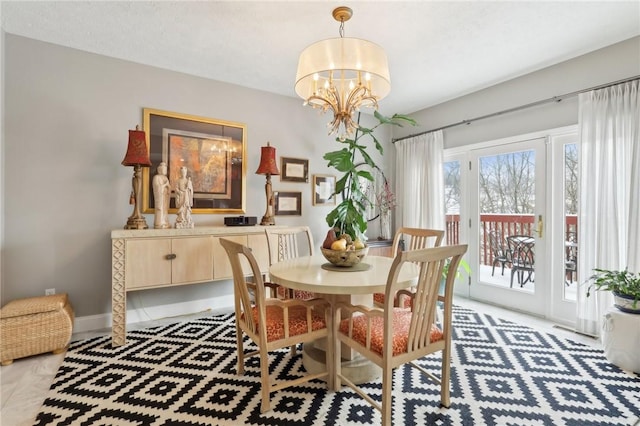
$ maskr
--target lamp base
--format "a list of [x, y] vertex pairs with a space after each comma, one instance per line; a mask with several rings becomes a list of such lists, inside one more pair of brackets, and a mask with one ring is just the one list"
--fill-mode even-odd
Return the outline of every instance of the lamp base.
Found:
[[275, 220], [273, 216], [263, 216], [261, 221], [260, 224], [261, 225], [275, 225]]
[[134, 218], [130, 217], [127, 222], [127, 223], [124, 228], [125, 229], [148, 229], [148, 226], [144, 217], [138, 218]]

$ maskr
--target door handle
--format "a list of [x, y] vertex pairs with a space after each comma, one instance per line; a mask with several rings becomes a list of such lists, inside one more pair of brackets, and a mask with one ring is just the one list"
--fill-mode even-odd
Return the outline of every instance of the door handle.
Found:
[[542, 238], [543, 234], [543, 230], [544, 226], [543, 222], [542, 215], [538, 215], [537, 225], [535, 230], [533, 231], [536, 232], [538, 234], [538, 238]]

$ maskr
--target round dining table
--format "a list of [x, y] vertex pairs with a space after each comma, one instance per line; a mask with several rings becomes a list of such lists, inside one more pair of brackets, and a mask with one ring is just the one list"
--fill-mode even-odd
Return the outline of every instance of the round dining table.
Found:
[[[342, 301], [353, 304], [373, 306], [373, 293], [384, 293], [390, 268], [394, 259], [390, 257], [374, 256], [366, 256], [356, 267], [339, 267], [332, 265], [321, 255], [314, 255], [295, 258], [275, 263], [269, 269], [270, 281], [291, 289], [309, 291], [329, 301], [332, 307], [332, 314], [336, 303]], [[357, 384], [365, 383], [380, 376], [382, 370], [343, 344], [341, 351], [343, 361], [341, 367], [344, 374]], [[325, 370], [326, 344], [324, 340], [303, 345], [303, 364], [308, 372], [319, 372]], [[398, 281], [404, 284], [403, 287], [409, 288], [417, 282], [418, 268], [414, 263], [404, 263], [398, 277]]]

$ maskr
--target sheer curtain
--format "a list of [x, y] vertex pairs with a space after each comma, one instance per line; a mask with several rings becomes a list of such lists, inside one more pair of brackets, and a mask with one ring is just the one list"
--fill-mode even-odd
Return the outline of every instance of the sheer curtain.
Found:
[[[578, 262], [579, 276], [588, 277], [593, 274], [593, 268], [620, 269], [627, 267], [632, 271], [640, 271], [640, 99], [638, 95], [639, 81], [635, 81], [581, 94], [579, 98], [579, 127], [581, 143], [579, 233], [580, 250]], [[609, 292], [598, 292], [587, 299], [585, 283], [578, 292], [577, 303], [577, 330], [585, 333], [599, 335], [602, 315], [612, 304], [612, 298]]]
[[398, 206], [396, 212], [396, 229], [401, 226], [423, 228], [445, 229], [444, 191], [443, 174], [443, 131], [436, 131], [396, 142], [396, 192], [398, 200]]

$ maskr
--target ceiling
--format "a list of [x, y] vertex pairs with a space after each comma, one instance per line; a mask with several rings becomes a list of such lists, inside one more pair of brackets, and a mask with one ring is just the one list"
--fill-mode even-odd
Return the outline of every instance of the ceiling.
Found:
[[349, 5], [355, 14], [345, 25], [345, 36], [368, 39], [382, 46], [387, 51], [392, 83], [391, 94], [380, 102], [380, 110], [385, 114], [413, 112], [502, 82], [636, 36], [640, 35], [640, 2], [581, 1], [551, 2], [530, 1], [472, 2], [450, 1], [351, 1], [347, 2], [319, 1], [210, 1], [38, 2], [1, 1], [2, 27], [5, 32], [104, 55], [293, 97], [298, 56], [305, 47], [321, 39], [338, 37], [339, 24], [330, 16], [334, 6]]

